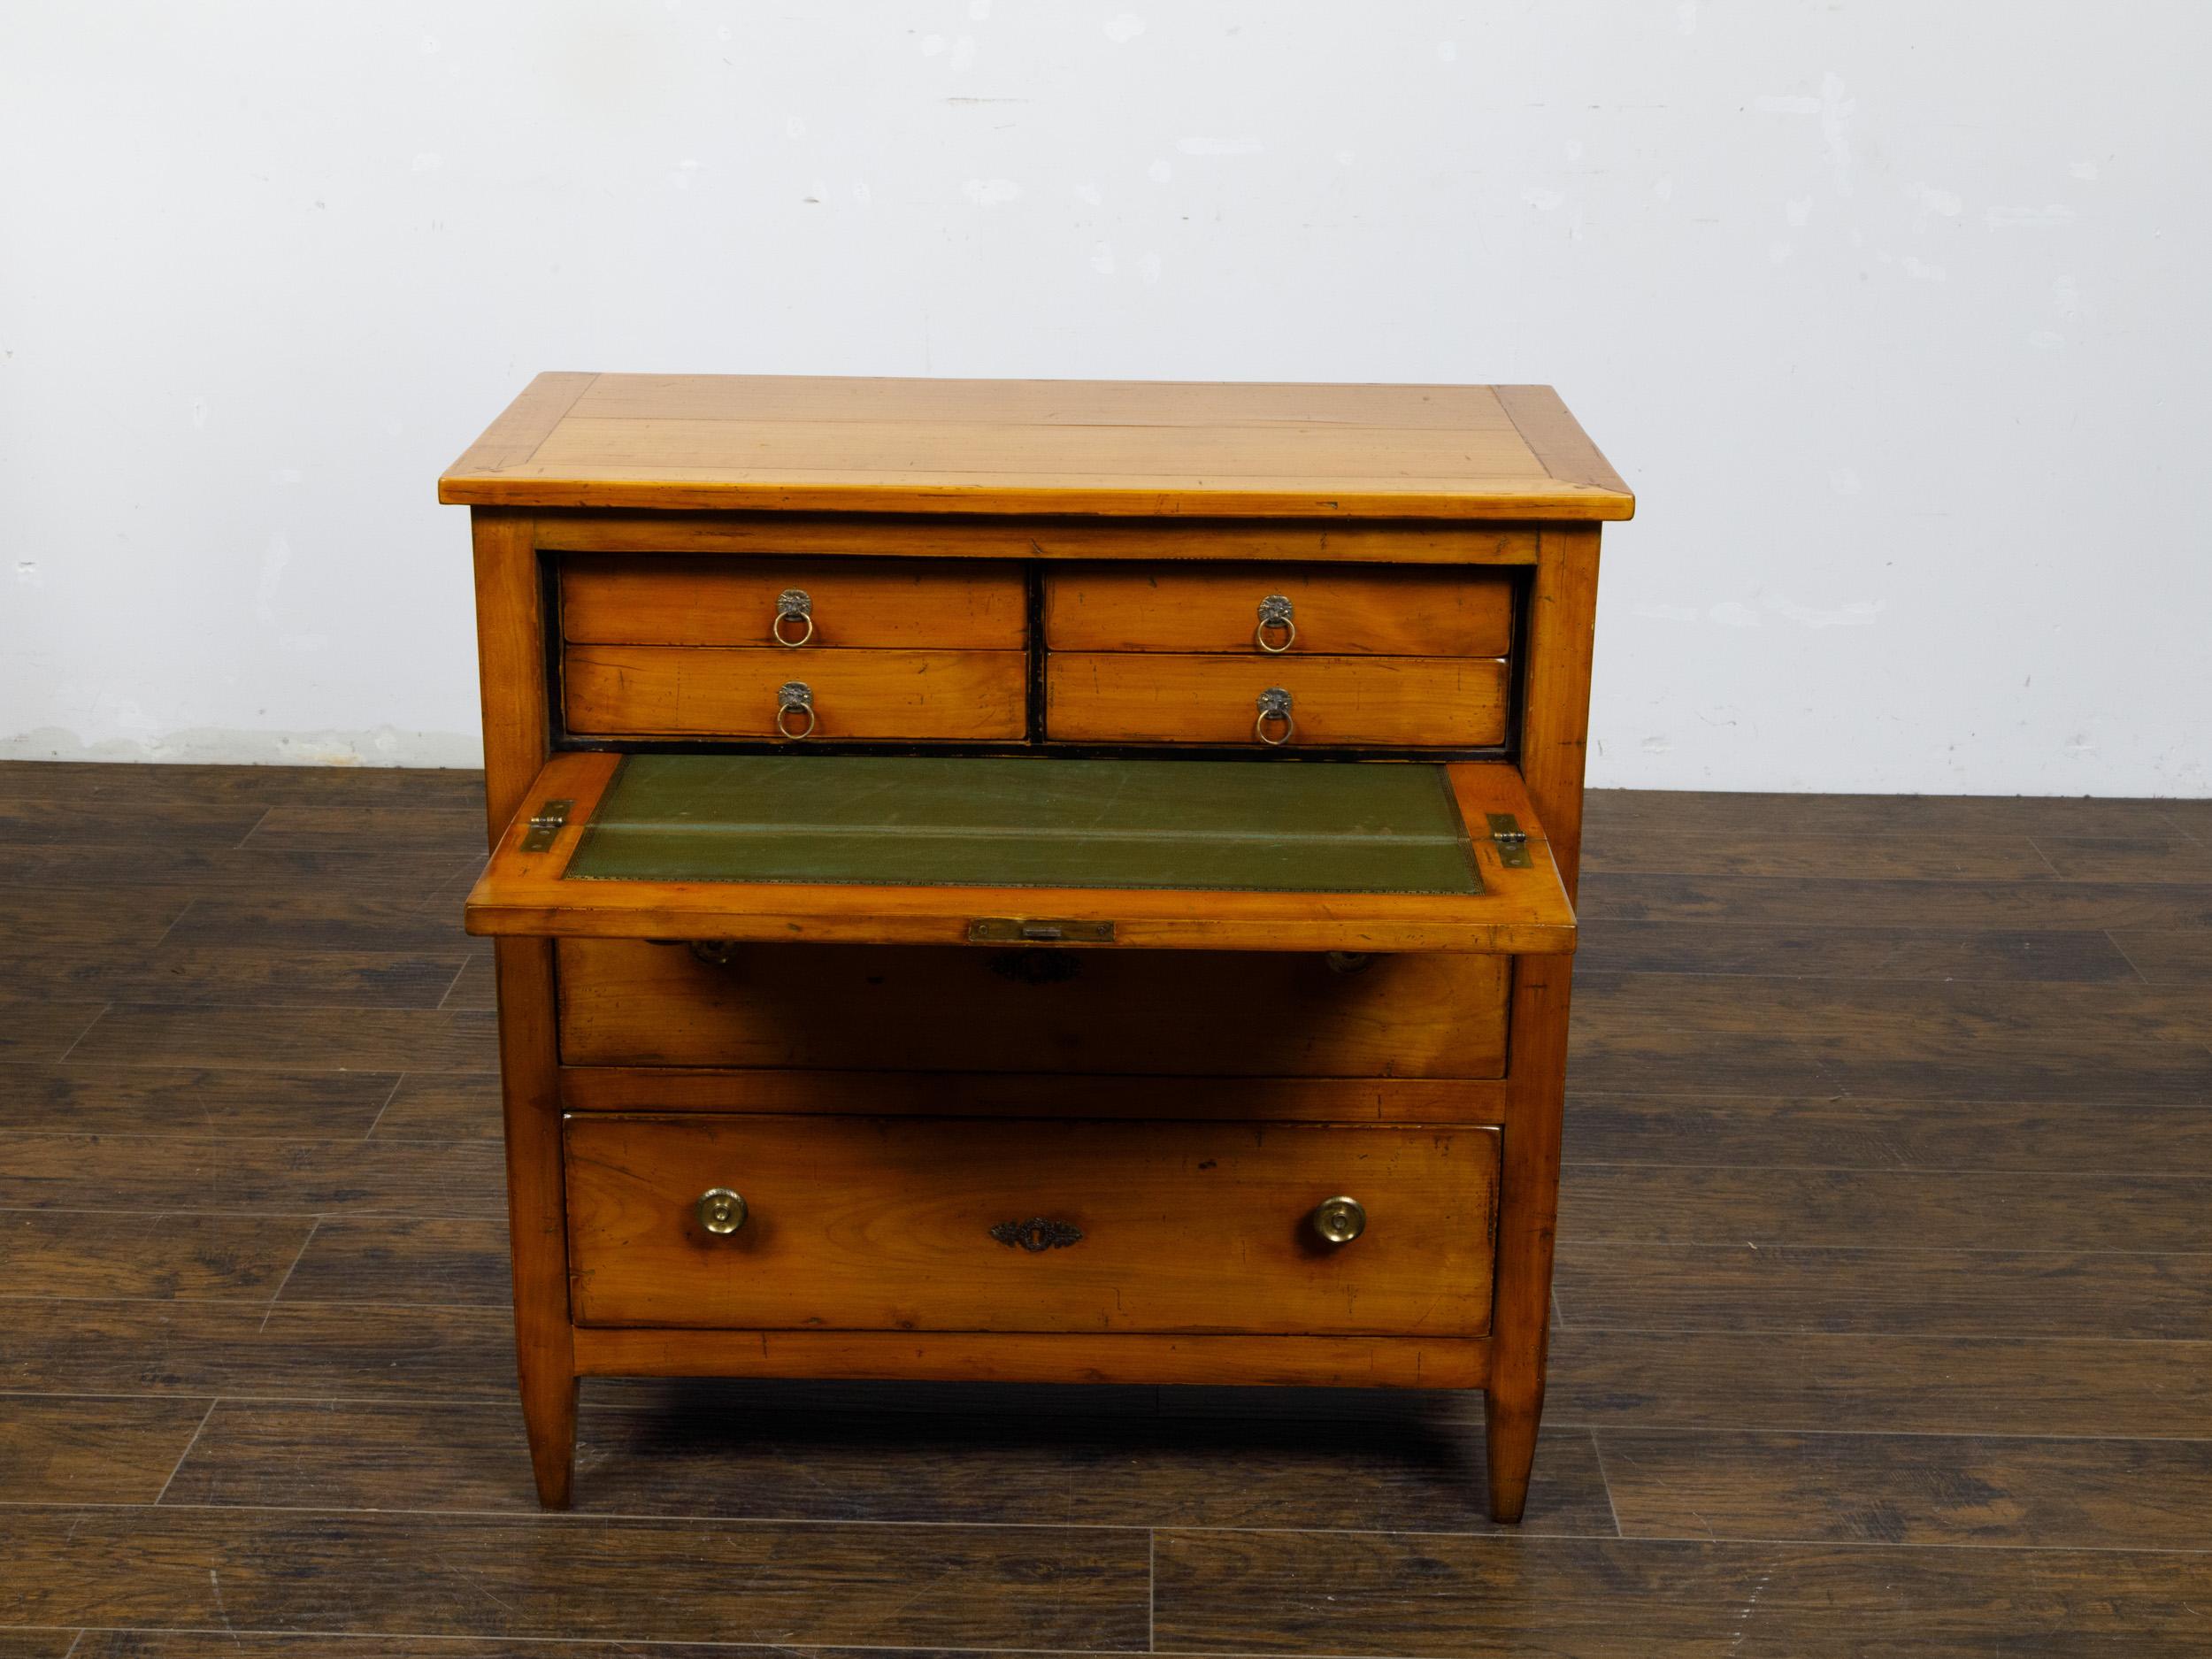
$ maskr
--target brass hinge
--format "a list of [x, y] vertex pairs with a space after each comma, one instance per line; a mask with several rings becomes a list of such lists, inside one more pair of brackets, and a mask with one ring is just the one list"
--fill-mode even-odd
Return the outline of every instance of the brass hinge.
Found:
[[1527, 833], [1520, 828], [1516, 815], [1506, 813], [1491, 813], [1486, 815], [1492, 840], [1498, 849], [1501, 865], [1509, 868], [1532, 868]]
[[972, 919], [966, 933], [969, 942], [1028, 944], [1079, 943], [1110, 943], [1115, 937], [1115, 925], [1110, 921], [1090, 921], [993, 918]]
[[549, 849], [557, 835], [565, 826], [573, 803], [569, 798], [545, 801], [528, 821], [528, 827], [519, 847], [525, 852], [542, 852]]

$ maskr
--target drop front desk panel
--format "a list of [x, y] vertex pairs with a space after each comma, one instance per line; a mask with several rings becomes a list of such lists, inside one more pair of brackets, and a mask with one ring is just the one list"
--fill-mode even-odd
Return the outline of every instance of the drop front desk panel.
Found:
[[442, 480], [441, 499], [472, 508], [492, 862], [466, 903], [470, 930], [495, 936], [520, 1389], [541, 1501], [569, 1501], [578, 1377], [639, 1374], [1483, 1388], [1493, 1513], [1520, 1516], [1542, 1402], [1599, 528], [1633, 502], [1548, 388], [963, 382], [545, 374]]

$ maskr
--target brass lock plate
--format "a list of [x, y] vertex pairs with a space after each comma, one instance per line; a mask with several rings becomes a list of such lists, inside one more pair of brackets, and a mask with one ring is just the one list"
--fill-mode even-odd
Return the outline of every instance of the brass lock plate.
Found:
[[1056, 920], [1045, 918], [988, 918], [972, 920], [966, 935], [970, 942], [1032, 944], [1083, 943], [1111, 943], [1115, 936], [1115, 925], [1110, 921]]

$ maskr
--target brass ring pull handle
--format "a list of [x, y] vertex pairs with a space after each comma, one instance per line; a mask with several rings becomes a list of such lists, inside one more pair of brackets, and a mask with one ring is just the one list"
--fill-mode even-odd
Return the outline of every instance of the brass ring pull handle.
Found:
[[[780, 687], [778, 707], [774, 723], [777, 733], [787, 739], [796, 741], [810, 737], [815, 731], [817, 721], [810, 688], [806, 683], [794, 680]], [[790, 723], [793, 714], [803, 714], [805, 720], [803, 726], [795, 730]]]
[[[1269, 746], [1279, 747], [1288, 743], [1294, 735], [1295, 728], [1292, 712], [1292, 694], [1283, 687], [1265, 688], [1259, 695], [1256, 703], [1257, 711], [1254, 729], [1256, 739]], [[1279, 736], [1270, 736], [1269, 726], [1279, 722], [1282, 732]]]
[[[1296, 639], [1293, 602], [1286, 595], [1277, 594], [1263, 597], [1258, 605], [1258, 621], [1255, 634], [1255, 642], [1259, 649], [1269, 654], [1280, 654], [1291, 649]], [[1280, 643], [1271, 643], [1268, 635], [1272, 629], [1281, 629], [1282, 638]]]
[[1326, 1199], [1312, 1211], [1309, 1219], [1314, 1230], [1323, 1240], [1333, 1246], [1340, 1246], [1356, 1240], [1365, 1231], [1367, 1217], [1363, 1206], [1353, 1197], [1340, 1195]]
[[[810, 597], [804, 590], [794, 588], [783, 591], [779, 596], [771, 632], [775, 642], [787, 649], [796, 649], [809, 643], [814, 636], [815, 626], [811, 614]], [[787, 637], [787, 623], [795, 618], [803, 624], [803, 630], [795, 637]]]
[[727, 1187], [715, 1187], [705, 1192], [696, 1202], [695, 1211], [701, 1225], [710, 1233], [725, 1236], [735, 1233], [745, 1225], [749, 1215], [749, 1205], [741, 1195]]

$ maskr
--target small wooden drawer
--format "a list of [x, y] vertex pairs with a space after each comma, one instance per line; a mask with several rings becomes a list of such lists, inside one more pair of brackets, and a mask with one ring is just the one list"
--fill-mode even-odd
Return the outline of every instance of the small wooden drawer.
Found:
[[570, 553], [560, 561], [561, 637], [571, 644], [791, 647], [795, 656], [828, 649], [1020, 650], [1026, 641], [1025, 578], [1020, 565], [1006, 561], [839, 559], [760, 557], [604, 556]]
[[1054, 649], [1084, 652], [1241, 653], [1292, 656], [1505, 657], [1510, 649], [1513, 616], [1511, 580], [1503, 573], [1412, 567], [1350, 571], [1326, 565], [1286, 564], [1161, 565], [1087, 564], [1048, 571], [1044, 579], [1044, 641]]
[[565, 1123], [572, 1304], [579, 1325], [762, 1329], [1481, 1335], [1488, 1329], [1499, 1155], [1494, 1130], [1261, 1125], [576, 1115]]
[[754, 648], [587, 644], [568, 646], [564, 657], [564, 705], [568, 730], [581, 735], [660, 735], [784, 738], [790, 741], [883, 740], [999, 741], [1020, 739], [1026, 730], [1026, 654], [1022, 651]]
[[697, 947], [640, 941], [566, 939], [557, 944], [560, 1048], [566, 1064], [1142, 1075], [1486, 1079], [1504, 1075], [1509, 957], [1442, 953], [1333, 959], [1318, 954], [757, 944]]
[[1469, 749], [1499, 744], [1506, 734], [1509, 679], [1507, 662], [1494, 658], [1206, 655], [1053, 652], [1047, 658], [1046, 736], [1056, 741], [1303, 746], [1360, 745]]

